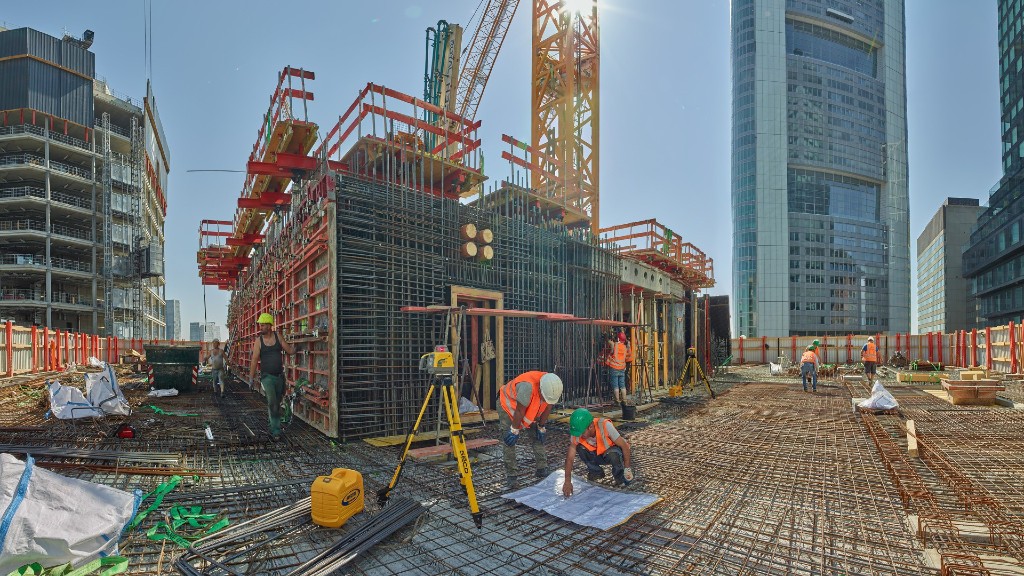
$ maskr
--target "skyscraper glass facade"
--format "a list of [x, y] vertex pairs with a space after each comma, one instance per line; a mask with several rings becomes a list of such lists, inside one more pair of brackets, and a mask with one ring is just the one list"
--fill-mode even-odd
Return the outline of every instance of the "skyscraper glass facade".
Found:
[[733, 210], [734, 236], [733, 271], [736, 331], [747, 336], [902, 331], [909, 330], [909, 240], [906, 153], [903, 0], [733, 0]]
[[979, 217], [977, 227], [972, 231], [968, 248], [963, 252], [963, 269], [978, 303], [978, 313], [981, 325], [995, 325], [1024, 320], [1024, 244], [1021, 240], [1024, 229], [1024, 106], [1024, 44], [1024, 23], [1024, 2], [1020, 0], [998, 0], [1000, 92], [1004, 175], [989, 197], [989, 205]]

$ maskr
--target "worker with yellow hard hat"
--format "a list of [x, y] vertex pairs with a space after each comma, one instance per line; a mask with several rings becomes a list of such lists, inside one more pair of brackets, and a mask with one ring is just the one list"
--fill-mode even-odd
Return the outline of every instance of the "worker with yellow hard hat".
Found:
[[294, 349], [291, 344], [283, 340], [273, 328], [274, 318], [270, 313], [261, 313], [257, 321], [259, 331], [256, 342], [252, 349], [250, 365], [250, 382], [256, 382], [257, 366], [259, 365], [261, 372], [260, 382], [267, 398], [270, 433], [273, 440], [279, 440], [281, 433], [281, 404], [285, 388], [283, 353], [294, 354]]
[[504, 442], [503, 457], [506, 470], [506, 489], [514, 489], [517, 485], [516, 473], [517, 468], [515, 448], [522, 431], [533, 429], [533, 440], [532, 444], [536, 469], [536, 477], [541, 478], [548, 476], [546, 452], [543, 445], [546, 438], [546, 425], [552, 405], [560, 400], [563, 388], [563, 384], [559, 376], [553, 373], [541, 371], [528, 371], [514, 378], [501, 388], [499, 398], [501, 409], [499, 413], [499, 438]]
[[592, 413], [580, 407], [571, 414], [569, 424], [571, 440], [567, 452], [565, 464], [565, 479], [563, 485], [563, 496], [570, 497], [574, 491], [571, 478], [574, 459], [578, 455], [588, 470], [587, 478], [590, 482], [606, 477], [602, 466], [610, 464], [616, 485], [628, 486], [634, 479], [631, 459], [631, 447], [628, 441], [618, 433], [610, 419], [606, 418], [595, 418]]

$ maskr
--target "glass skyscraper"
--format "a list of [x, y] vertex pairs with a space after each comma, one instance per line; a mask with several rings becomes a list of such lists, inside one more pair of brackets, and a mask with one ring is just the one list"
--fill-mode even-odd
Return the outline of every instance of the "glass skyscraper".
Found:
[[990, 194], [988, 206], [979, 217], [976, 228], [972, 231], [969, 244], [963, 255], [964, 276], [971, 280], [973, 293], [977, 299], [980, 324], [991, 326], [1024, 320], [1024, 193], [1024, 50], [1021, 45], [1024, 40], [1024, 5], [1021, 0], [998, 0], [1000, 94], [1003, 153], [1003, 177]]
[[904, 22], [904, 0], [732, 0], [733, 128], [732, 187], [733, 231], [733, 288], [736, 333], [748, 336], [812, 335], [908, 331], [910, 326], [910, 284]]

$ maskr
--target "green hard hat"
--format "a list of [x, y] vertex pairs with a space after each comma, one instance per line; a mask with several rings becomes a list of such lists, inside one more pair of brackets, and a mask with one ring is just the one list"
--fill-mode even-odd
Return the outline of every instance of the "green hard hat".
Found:
[[818, 339], [814, 339], [816, 340], [813, 340], [812, 345], [814, 345], [816, 347], [820, 345], [820, 341]]
[[259, 324], [274, 324], [273, 316], [270, 314], [265, 312], [259, 315], [257, 322]]
[[816, 348], [817, 347], [813, 344], [807, 346], [807, 350], [812, 351], [814, 351]]
[[594, 417], [590, 411], [583, 408], [579, 408], [574, 411], [570, 418], [570, 435], [574, 437], [581, 437], [586, 429], [590, 426], [594, 419]]

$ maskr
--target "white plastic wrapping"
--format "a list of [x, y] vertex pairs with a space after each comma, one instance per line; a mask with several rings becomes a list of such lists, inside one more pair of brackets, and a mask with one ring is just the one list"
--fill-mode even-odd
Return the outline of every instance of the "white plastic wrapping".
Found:
[[869, 398], [857, 404], [858, 407], [868, 409], [883, 410], [898, 408], [898, 403], [894, 397], [890, 394], [880, 382], [876, 380], [872, 388], [872, 394]]
[[634, 515], [659, 502], [662, 498], [651, 494], [614, 491], [593, 485], [574, 475], [573, 480], [573, 496], [567, 498], [563, 496], [564, 470], [557, 470], [535, 485], [502, 496], [506, 498], [579, 525], [593, 527], [606, 530], [625, 522]]

